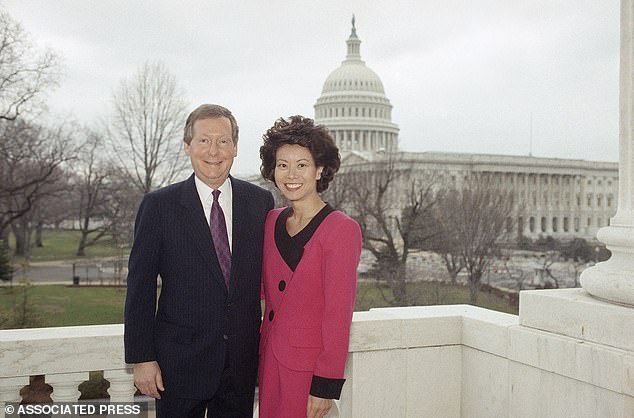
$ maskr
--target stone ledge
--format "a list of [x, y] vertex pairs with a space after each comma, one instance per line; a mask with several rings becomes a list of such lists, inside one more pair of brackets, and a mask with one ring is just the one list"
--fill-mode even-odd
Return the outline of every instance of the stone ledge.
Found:
[[628, 332], [634, 323], [634, 309], [629, 307], [614, 304], [595, 299], [582, 289], [559, 289], [553, 290], [520, 291], [520, 325], [531, 328], [629, 351], [634, 351], [634, 333]]
[[509, 360], [562, 376], [620, 393], [631, 395], [634, 385], [627, 374], [634, 374], [634, 360], [626, 351], [573, 338], [519, 326], [511, 328], [509, 332]]

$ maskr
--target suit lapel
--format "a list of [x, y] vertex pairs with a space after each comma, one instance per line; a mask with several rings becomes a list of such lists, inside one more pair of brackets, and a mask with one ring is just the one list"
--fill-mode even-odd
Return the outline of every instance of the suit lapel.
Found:
[[225, 287], [223, 276], [216, 255], [209, 226], [206, 220], [198, 192], [195, 183], [194, 174], [185, 183], [180, 199], [180, 204], [185, 208], [186, 214], [185, 222], [187, 234], [192, 238], [192, 242], [196, 244], [201, 256], [210, 270], [214, 279], [220, 282], [223, 288]]

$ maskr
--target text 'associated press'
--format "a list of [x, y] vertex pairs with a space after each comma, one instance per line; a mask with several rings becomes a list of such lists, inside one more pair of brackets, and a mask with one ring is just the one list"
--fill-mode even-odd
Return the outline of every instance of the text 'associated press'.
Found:
[[133, 403], [52, 403], [28, 404], [8, 403], [4, 405], [5, 418], [36, 416], [47, 416], [51, 418], [92, 417], [105, 416], [115, 418], [147, 418], [147, 414], [148, 406], [147, 402], [137, 402]]

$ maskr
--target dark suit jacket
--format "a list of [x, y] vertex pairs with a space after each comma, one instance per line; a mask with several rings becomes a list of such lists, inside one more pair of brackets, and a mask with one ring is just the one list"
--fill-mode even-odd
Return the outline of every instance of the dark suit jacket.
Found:
[[[161, 368], [166, 394], [182, 398], [199, 399], [210, 399], [216, 391], [225, 363], [225, 346], [234, 372], [236, 390], [247, 393], [254, 390], [256, 380], [259, 334], [261, 313], [260, 300], [262, 248], [265, 216], [274, 205], [271, 193], [249, 183], [231, 178], [233, 198], [232, 266], [230, 287], [227, 291], [215, 251], [210, 232], [192, 175], [189, 179], [147, 194], [140, 205], [136, 219], [134, 242], [130, 256], [125, 309], [125, 357], [127, 364], [157, 360]], [[156, 282], [159, 274], [163, 283], [156, 311], [157, 288]]]

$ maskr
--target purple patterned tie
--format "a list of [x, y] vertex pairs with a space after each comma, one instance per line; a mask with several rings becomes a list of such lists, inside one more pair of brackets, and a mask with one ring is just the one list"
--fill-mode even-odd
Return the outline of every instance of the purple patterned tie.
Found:
[[230, 276], [231, 268], [231, 256], [225, 219], [223, 211], [219, 204], [218, 199], [221, 190], [213, 190], [212, 194], [214, 199], [212, 204], [210, 216], [210, 229], [216, 253], [224, 278], [228, 290], [229, 287]]

